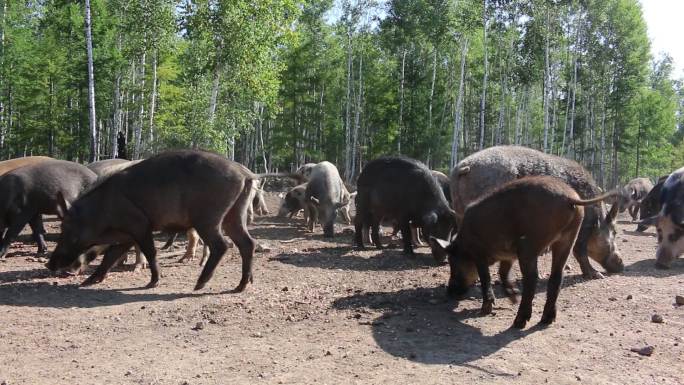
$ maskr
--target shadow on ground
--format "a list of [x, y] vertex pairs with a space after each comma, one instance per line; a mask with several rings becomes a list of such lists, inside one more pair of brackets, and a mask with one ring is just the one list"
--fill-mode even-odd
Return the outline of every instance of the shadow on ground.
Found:
[[418, 269], [425, 269], [438, 266], [431, 255], [417, 252], [415, 257], [409, 258], [399, 249], [387, 249], [379, 250], [373, 255], [366, 257], [354, 253], [351, 246], [340, 246], [336, 247], [325, 247], [301, 250], [301, 252], [280, 254], [270, 259], [282, 263], [300, 267], [357, 271], [398, 271]]
[[[336, 300], [332, 306], [337, 309], [348, 310], [367, 308], [384, 311], [383, 315], [370, 322], [373, 337], [380, 348], [393, 356], [427, 364], [466, 364], [495, 353], [514, 341], [542, 329], [536, 325], [523, 330], [508, 329], [491, 336], [484, 335], [480, 329], [467, 324], [465, 320], [479, 316], [479, 309], [471, 309], [454, 312], [457, 302], [445, 300], [444, 287], [407, 289], [388, 293], [379, 292], [358, 294]], [[505, 376], [514, 374], [504, 373], [490, 373]], [[473, 367], [479, 370], [490, 372], [484, 369]]]
[[640, 260], [630, 265], [625, 266], [625, 270], [622, 274], [626, 276], [633, 277], [646, 276], [660, 278], [684, 274], [684, 259], [680, 258], [673, 261], [672, 266], [668, 269], [663, 269], [655, 267], [655, 255], [653, 259]]
[[192, 298], [220, 294], [211, 292], [189, 293], [155, 293], [153, 289], [138, 289], [116, 290], [97, 288], [80, 288], [76, 285], [66, 285], [54, 286], [47, 282], [15, 282], [0, 286], [0, 305], [57, 308], [89, 308], [118, 305], [139, 302], [170, 301], [185, 298]]

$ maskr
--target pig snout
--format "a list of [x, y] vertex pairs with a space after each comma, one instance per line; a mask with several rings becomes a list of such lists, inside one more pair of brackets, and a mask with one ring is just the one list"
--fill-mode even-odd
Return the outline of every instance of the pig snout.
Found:
[[279, 209], [278, 213], [277, 214], [278, 217], [284, 217], [288, 215], [291, 211], [286, 205], [282, 205]]
[[615, 252], [606, 259], [603, 266], [608, 273], [621, 273], [624, 269], [624, 263], [620, 257], [619, 253]]
[[669, 269], [674, 258], [674, 253], [669, 248], [665, 247], [659, 247], [656, 253], [656, 267], [662, 269]]

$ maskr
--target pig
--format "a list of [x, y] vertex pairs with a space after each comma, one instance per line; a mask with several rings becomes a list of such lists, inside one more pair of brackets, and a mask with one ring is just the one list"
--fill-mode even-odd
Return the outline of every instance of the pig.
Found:
[[[520, 146], [496, 146], [478, 152], [463, 159], [451, 172], [450, 183], [452, 198], [452, 205], [457, 215], [458, 223], [462, 219], [466, 206], [503, 183], [526, 176], [545, 175], [555, 176], [564, 180], [584, 199], [600, 195], [601, 191], [588, 171], [574, 161]], [[613, 205], [607, 214], [604, 202], [585, 209], [584, 219], [573, 253], [579, 263], [584, 279], [599, 278], [604, 276], [594, 269], [588, 260], [588, 256], [595, 260], [609, 273], [622, 272], [624, 265], [615, 246], [616, 231], [614, 221], [617, 214], [617, 205]]]
[[334, 237], [334, 223], [336, 218], [337, 210], [349, 204], [351, 196], [343, 182], [336, 167], [331, 162], [323, 161], [312, 167], [305, 192], [305, 200], [309, 213], [308, 225], [309, 231], [313, 231], [316, 221], [319, 221], [323, 227], [324, 237], [329, 238]]
[[116, 159], [107, 159], [93, 162], [89, 163], [86, 167], [87, 167], [96, 174], [99, 178], [106, 177], [114, 173], [122, 170], [138, 163], [143, 160], [130, 161], [125, 159], [114, 158]]
[[302, 176], [303, 177], [303, 181], [308, 181], [311, 175], [312, 168], [313, 169], [316, 165], [316, 163], [307, 163], [300, 167], [296, 170], [296, 174], [298, 174]]
[[297, 214], [300, 210], [304, 210], [304, 217], [306, 222], [308, 222], [308, 207], [305, 201], [307, 182], [294, 187], [287, 192], [283, 198], [278, 214], [279, 217], [289, 216], [290, 218]]
[[48, 251], [44, 238], [45, 232], [42, 221], [42, 214], [58, 215], [61, 219], [63, 214], [58, 203], [59, 196], [71, 202], [98, 178], [94, 173], [84, 166], [73, 162], [58, 160], [45, 160], [40, 162], [18, 168], [3, 175], [0, 179], [0, 227], [2, 231], [7, 230], [0, 244], [0, 258], [4, 257], [10, 245], [16, 238], [26, 224], [30, 225], [33, 231], [34, 238], [38, 245], [38, 254], [44, 254]]
[[[455, 223], [455, 213], [450, 207], [441, 189], [432, 175], [431, 171], [422, 163], [413, 159], [397, 156], [388, 156], [371, 161], [363, 169], [357, 181], [355, 232], [354, 242], [357, 247], [364, 248], [363, 237], [363, 226], [370, 226], [372, 238], [377, 248], [382, 248], [379, 235], [379, 225], [382, 220], [397, 222], [402, 235], [404, 253], [410, 256], [414, 255], [411, 239], [411, 225], [423, 228], [426, 236], [433, 236], [448, 240]], [[446, 255], [433, 247], [433, 257], [439, 262], [443, 261]]]
[[669, 175], [663, 184], [660, 194], [660, 211], [654, 216], [644, 219], [639, 223], [645, 226], [655, 225], [657, 231], [658, 247], [656, 253], [656, 267], [666, 269], [670, 268], [673, 261], [684, 252], [684, 166]]
[[31, 165], [46, 161], [53, 160], [53, 158], [44, 156], [30, 156], [26, 157], [16, 158], [12, 159], [3, 161], [0, 162], [0, 175], [3, 175], [11, 171], [24, 166]]
[[[89, 163], [86, 167], [87, 167], [97, 175], [99, 180], [100, 179], [106, 178], [115, 173], [143, 161], [139, 160], [132, 161], [125, 159], [115, 158], [113, 159], [106, 159]], [[143, 270], [146, 266], [146, 262], [143, 258], [139, 247], [135, 244], [135, 258], [134, 271]], [[83, 262], [86, 264], [95, 259], [100, 252], [104, 252], [105, 249], [100, 248], [96, 248], [87, 253]], [[125, 261], [125, 257], [122, 263], [122, 265]]]
[[646, 178], [636, 178], [627, 183], [623, 188], [623, 193], [618, 198], [617, 202], [620, 212], [628, 211], [634, 222], [637, 218], [640, 207], [640, 203], [653, 188], [652, 182]]
[[[659, 178], [656, 184], [646, 196], [640, 201], [639, 216], [640, 221], [642, 221], [655, 216], [659, 213], [661, 208], [660, 197], [663, 186], [669, 175], [667, 175]], [[644, 232], [649, 226], [640, 222], [638, 224], [636, 230], [638, 232]]]
[[615, 193], [606, 194], [586, 200], [581, 200], [577, 192], [562, 180], [552, 176], [531, 176], [511, 181], [489, 191], [482, 197], [469, 205], [463, 213], [458, 233], [453, 241], [431, 238], [432, 242], [449, 254], [450, 275], [447, 290], [448, 296], [463, 296], [479, 276], [483, 295], [482, 314], [490, 314], [494, 303], [494, 296], [488, 267], [498, 261], [504, 270], [501, 280], [511, 301], [516, 302], [515, 291], [509, 277], [510, 267], [516, 258], [519, 262], [523, 283], [522, 300], [512, 327], [524, 328], [532, 313], [532, 306], [538, 275], [537, 263], [538, 257], [545, 249], [550, 248], [552, 255], [551, 273], [547, 285], [547, 298], [540, 324], [549, 325], [556, 319], [556, 303], [563, 277], [563, 270], [581, 227], [584, 216], [585, 206], [599, 203]]
[[156, 287], [159, 283], [159, 269], [152, 231], [179, 231], [194, 228], [209, 247], [210, 254], [194, 289], [201, 290], [211, 278], [218, 264], [227, 250], [227, 245], [222, 233], [222, 229], [238, 247], [242, 260], [242, 273], [240, 281], [234, 292], [242, 292], [253, 279], [253, 257], [255, 242], [246, 229], [247, 209], [253, 198], [253, 184], [262, 176], [256, 175], [240, 164], [213, 153], [194, 150], [166, 151], [112, 175], [70, 204], [65, 200], [60, 200], [64, 216], [61, 235], [47, 265], [52, 271], [66, 268], [76, 262], [79, 254], [92, 246], [102, 244], [110, 245], [100, 265], [96, 270], [82, 285], [90, 285], [101, 282], [114, 264], [128, 248], [137, 243], [148, 261], [151, 277], [148, 287]]

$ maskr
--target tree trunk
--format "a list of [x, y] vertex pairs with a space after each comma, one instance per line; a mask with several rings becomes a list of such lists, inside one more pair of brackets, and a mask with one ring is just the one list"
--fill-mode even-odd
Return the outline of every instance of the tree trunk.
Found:
[[153, 70], [152, 86], [152, 90], [150, 98], [149, 119], [149, 126], [148, 147], [150, 152], [154, 153], [154, 117], [156, 104], [157, 88], [157, 52], [156, 48], [153, 55], [152, 72]]
[[140, 104], [138, 119], [138, 123], [135, 128], [134, 137], [134, 150], [133, 159], [140, 159], [141, 155], [142, 145], [142, 134], [144, 122], [144, 96], [145, 78], [146, 56], [146, 51], [143, 51], [140, 63], [140, 92], [138, 100]]
[[352, 129], [351, 125], [352, 81], [352, 31], [351, 26], [347, 26], [347, 85], [345, 101], [345, 171], [344, 169], [345, 180], [350, 180], [352, 162], [351, 158], [353, 152], [352, 148], [353, 144]]
[[357, 155], [359, 146], [358, 135], [360, 131], [360, 121], [362, 112], [363, 92], [363, 75], [362, 70], [363, 60], [363, 55], [359, 54], [359, 68], [358, 70], [359, 76], [358, 80], [359, 84], [357, 96], [357, 101], [355, 111], [355, 120], [353, 134], [351, 164], [350, 172], [348, 174], [347, 182], [351, 183], [354, 179], [356, 173], [357, 163]]
[[483, 39], [484, 61], [484, 71], [482, 85], [482, 91], [480, 101], [480, 117], [479, 126], [480, 130], [479, 147], [480, 151], [484, 148], [485, 130], [485, 117], [486, 97], [486, 93], [488, 73], [488, 61], [487, 38], [487, 0], [483, 0]]
[[399, 122], [398, 126], [399, 130], [397, 137], [397, 152], [401, 155], [401, 146], [403, 131], [403, 121], [404, 99], [404, 93], [405, 71], [405, 65], [407, 50], [404, 48], [402, 56], [401, 72], [400, 83], [400, 101]]
[[90, 0], [85, 0], [85, 27], [88, 69], [88, 94], [89, 116], [90, 148], [89, 162], [97, 161], [97, 151], [96, 147], [97, 133], [96, 119], [95, 98], [95, 88], [93, 62], [92, 34], [91, 31], [91, 15]]
[[436, 75], [437, 53], [437, 49], [436, 46], [433, 50], [433, 57], [432, 70], [431, 85], [429, 97], [428, 116], [428, 135], [433, 136], [432, 130], [433, 118], [432, 120], [433, 110], [433, 102], [435, 86]]
[[465, 69], [468, 46], [468, 40], [464, 36], [461, 46], [461, 59], [460, 64], [459, 87], [456, 99], [456, 103], [454, 109], [454, 128], [452, 140], [450, 167], [451, 168], [455, 167], [458, 162], [458, 147], [460, 139], [460, 132], [462, 131], [463, 111], [463, 101]]
[[[4, 77], [0, 75], [0, 156], [4, 155], [5, 143], [5, 138], [8, 130], [5, 126], [5, 107], [3, 95], [4, 89]], [[4, 65], [5, 29], [5, 16], [7, 12], [7, 6], [8, 0], [3, 0], [2, 13], [0, 16], [0, 71], [4, 71]]]
[[549, 152], [548, 145], [549, 123], [549, 97], [548, 97], [550, 85], [550, 75], [549, 52], [549, 28], [550, 20], [548, 7], [547, 5], [546, 10], [545, 56], [544, 78], [543, 85], [543, 110], [544, 118], [544, 137], [543, 150], [545, 153]]
[[575, 109], [576, 94], [577, 78], [577, 58], [575, 58], [573, 62], [573, 81], [571, 103], [569, 121], [569, 132], [567, 152], [567, 156], [572, 159], [576, 158], [575, 157], [574, 138], [574, 131]]
[[121, 132], [121, 120], [122, 120], [120, 87], [121, 85], [121, 74], [118, 70], [117, 73], [114, 85], [113, 110], [113, 126], [110, 131], [110, 155], [111, 159], [117, 158], [118, 154], [118, 142], [117, 144], [118, 133]]

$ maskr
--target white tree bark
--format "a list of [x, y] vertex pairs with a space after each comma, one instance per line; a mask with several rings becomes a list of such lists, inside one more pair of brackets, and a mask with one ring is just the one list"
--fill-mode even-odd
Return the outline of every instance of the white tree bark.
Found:
[[142, 133], [144, 122], [144, 103], [145, 99], [144, 95], [145, 79], [146, 55], [146, 51], [143, 52], [140, 62], [140, 94], [139, 99], [140, 107], [139, 105], [138, 123], [135, 127], [134, 136], [134, 150], [133, 159], [140, 159], [142, 152]]
[[95, 97], [95, 87], [93, 63], [92, 32], [91, 29], [91, 15], [90, 0], [85, 0], [85, 27], [88, 69], [88, 95], [89, 117], [90, 147], [89, 161], [91, 162], [97, 160], [98, 156], [97, 151], [97, 131], [96, 120]]
[[401, 148], [403, 131], [403, 121], [404, 99], [404, 93], [405, 71], [405, 65], [407, 50], [404, 48], [402, 56], [401, 72], [400, 81], [400, 103], [399, 122], [398, 127], [399, 125], [399, 132], [397, 138], [397, 150], [400, 155], [401, 153]]
[[459, 87], [454, 110], [454, 128], [452, 142], [450, 168], [455, 167], [458, 162], [458, 147], [460, 139], [460, 135], [462, 128], [462, 122], [463, 118], [462, 114], [463, 104], [464, 82], [466, 59], [468, 47], [468, 40], [464, 37], [462, 41], [461, 48], [460, 73], [459, 80]]
[[480, 102], [480, 118], [479, 123], [480, 129], [479, 148], [481, 151], [484, 147], [485, 131], [485, 119], [486, 97], [486, 93], [488, 74], [488, 61], [487, 38], [487, 0], [483, 0], [483, 32], [484, 68], [484, 72], [482, 84], [482, 90]]
[[149, 120], [149, 130], [148, 143], [149, 151], [153, 153], [154, 151], [154, 140], [155, 136], [154, 119], [156, 105], [157, 91], [157, 51], [156, 48], [153, 55], [152, 70], [153, 74], [152, 81], [152, 89], [150, 97]]

